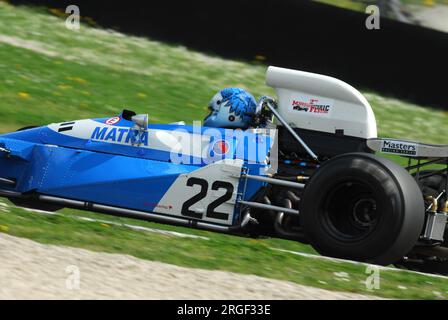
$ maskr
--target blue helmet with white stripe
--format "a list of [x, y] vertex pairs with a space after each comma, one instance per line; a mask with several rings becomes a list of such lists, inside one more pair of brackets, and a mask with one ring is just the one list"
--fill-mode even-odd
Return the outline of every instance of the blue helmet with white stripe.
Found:
[[243, 89], [237, 88], [225, 88], [217, 93], [212, 99], [209, 104], [210, 114], [204, 119], [204, 126], [223, 128], [234, 128], [247, 129], [251, 123], [256, 110], [256, 101], [253, 96]]

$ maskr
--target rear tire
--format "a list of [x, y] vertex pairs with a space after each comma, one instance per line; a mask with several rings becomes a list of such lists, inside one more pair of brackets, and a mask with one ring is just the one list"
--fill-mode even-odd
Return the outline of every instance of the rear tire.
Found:
[[314, 248], [323, 255], [384, 265], [390, 264], [398, 261], [410, 251], [416, 243], [422, 230], [424, 222], [424, 203], [422, 194], [414, 178], [403, 168], [389, 160], [365, 153], [351, 153], [335, 157], [324, 164], [311, 178], [305, 189], [301, 209], [301, 224], [308, 239]]

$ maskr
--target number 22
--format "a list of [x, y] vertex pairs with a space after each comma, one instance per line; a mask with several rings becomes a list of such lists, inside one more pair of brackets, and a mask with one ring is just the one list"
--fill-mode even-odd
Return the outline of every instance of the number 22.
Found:
[[[216, 212], [215, 209], [224, 203], [232, 198], [234, 187], [231, 183], [222, 181], [213, 182], [211, 190], [225, 189], [226, 193], [209, 204], [206, 211], [206, 217], [215, 219], [224, 220], [228, 220], [229, 214], [220, 212]], [[198, 219], [202, 219], [203, 217], [202, 213], [198, 213], [191, 210], [190, 209], [191, 206], [203, 199], [207, 196], [208, 186], [207, 180], [199, 178], [192, 177], [187, 180], [187, 186], [191, 187], [198, 184], [201, 188], [200, 192], [192, 197], [183, 204], [181, 212], [182, 215]]]

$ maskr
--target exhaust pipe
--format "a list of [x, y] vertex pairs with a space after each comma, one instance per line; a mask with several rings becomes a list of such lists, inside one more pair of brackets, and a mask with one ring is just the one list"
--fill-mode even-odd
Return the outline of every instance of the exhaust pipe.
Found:
[[240, 224], [233, 226], [223, 226], [195, 220], [179, 218], [147, 212], [116, 207], [94, 203], [57, 197], [44, 195], [38, 195], [37, 198], [41, 201], [53, 203], [61, 205], [65, 207], [69, 207], [92, 211], [116, 216], [148, 221], [159, 222], [184, 226], [207, 230], [221, 232], [230, 232], [239, 230], [245, 227], [249, 222], [254, 221], [250, 214], [250, 210], [246, 210], [244, 213]]
[[0, 177], [0, 184], [1, 184], [13, 187], [16, 186], [16, 181], [11, 179], [3, 178]]
[[19, 192], [8, 190], [0, 190], [0, 197], [13, 198], [28, 198], [28, 196], [23, 194]]
[[278, 179], [261, 176], [258, 176], [246, 174], [241, 176], [247, 179], [254, 180], [280, 186], [293, 188], [298, 189], [303, 189], [305, 188], [305, 184]]
[[445, 259], [448, 259], [448, 248], [439, 246], [437, 247], [415, 247], [411, 252], [416, 253], [428, 256], [434, 256]]
[[243, 201], [238, 201], [239, 204], [258, 209], [270, 211], [282, 212], [294, 215], [299, 215], [299, 211], [291, 208], [281, 207], [257, 202]]
[[69, 199], [46, 195], [26, 194], [8, 190], [0, 190], [0, 196], [9, 198], [32, 199], [52, 203], [67, 207], [97, 212], [119, 217], [123, 217], [154, 222], [159, 222], [184, 226], [207, 230], [219, 232], [230, 232], [237, 231], [244, 228], [251, 222], [257, 221], [250, 214], [250, 209], [245, 210], [242, 216], [241, 223], [234, 226], [224, 226], [195, 220], [179, 218], [153, 213], [110, 206], [89, 202]]
[[[283, 226], [283, 221], [285, 214], [285, 212], [279, 212], [276, 217], [274, 224], [274, 228], [277, 233], [281, 236], [288, 239], [292, 239], [297, 240], [295, 239], [301, 238], [300, 239], [304, 237], [304, 234], [300, 232], [294, 232], [285, 230]], [[292, 209], [292, 201], [289, 199], [285, 199], [284, 203], [286, 208]]]

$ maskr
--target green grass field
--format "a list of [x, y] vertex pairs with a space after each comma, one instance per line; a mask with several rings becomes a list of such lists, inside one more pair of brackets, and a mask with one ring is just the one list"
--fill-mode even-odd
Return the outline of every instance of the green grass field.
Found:
[[[365, 12], [366, 8], [369, 4], [374, 4], [377, 2], [374, 0], [369, 1], [367, 0], [314, 0], [314, 1], [323, 3], [340, 7], [346, 9], [354, 10], [356, 11]], [[423, 6], [446, 5], [448, 5], [448, 0], [400, 0], [404, 4], [409, 4]]]
[[[206, 105], [216, 91], [227, 86], [237, 86], [249, 89], [254, 95], [275, 94], [263, 83], [266, 66], [226, 60], [175, 46], [82, 25], [78, 33], [64, 28], [64, 20], [41, 9], [15, 7], [0, 1], [0, 113], [1, 117], [0, 132], [8, 132], [24, 126], [118, 114], [124, 108], [132, 109], [139, 113], [149, 113], [151, 122], [159, 123], [182, 120], [189, 122], [202, 119], [207, 114]], [[156, 260], [191, 267], [225, 270], [282, 279], [332, 290], [342, 290], [395, 298], [427, 298], [432, 299], [448, 297], [448, 279], [403, 272], [381, 270], [381, 290], [370, 291], [365, 288], [366, 266], [306, 257], [278, 251], [273, 248], [309, 253], [315, 253], [309, 246], [290, 241], [274, 239], [252, 239], [104, 216], [73, 210], [62, 210], [62, 216], [36, 214], [12, 206], [6, 200], [0, 203], [0, 231], [42, 242], [87, 248], [91, 250], [129, 254], [143, 259]], [[446, 144], [448, 116], [446, 112], [415, 105], [367, 91], [363, 91], [376, 113], [380, 135]], [[71, 217], [82, 216], [200, 235], [210, 239], [188, 239], [146, 232], [138, 232], [106, 223], [80, 221]]]

